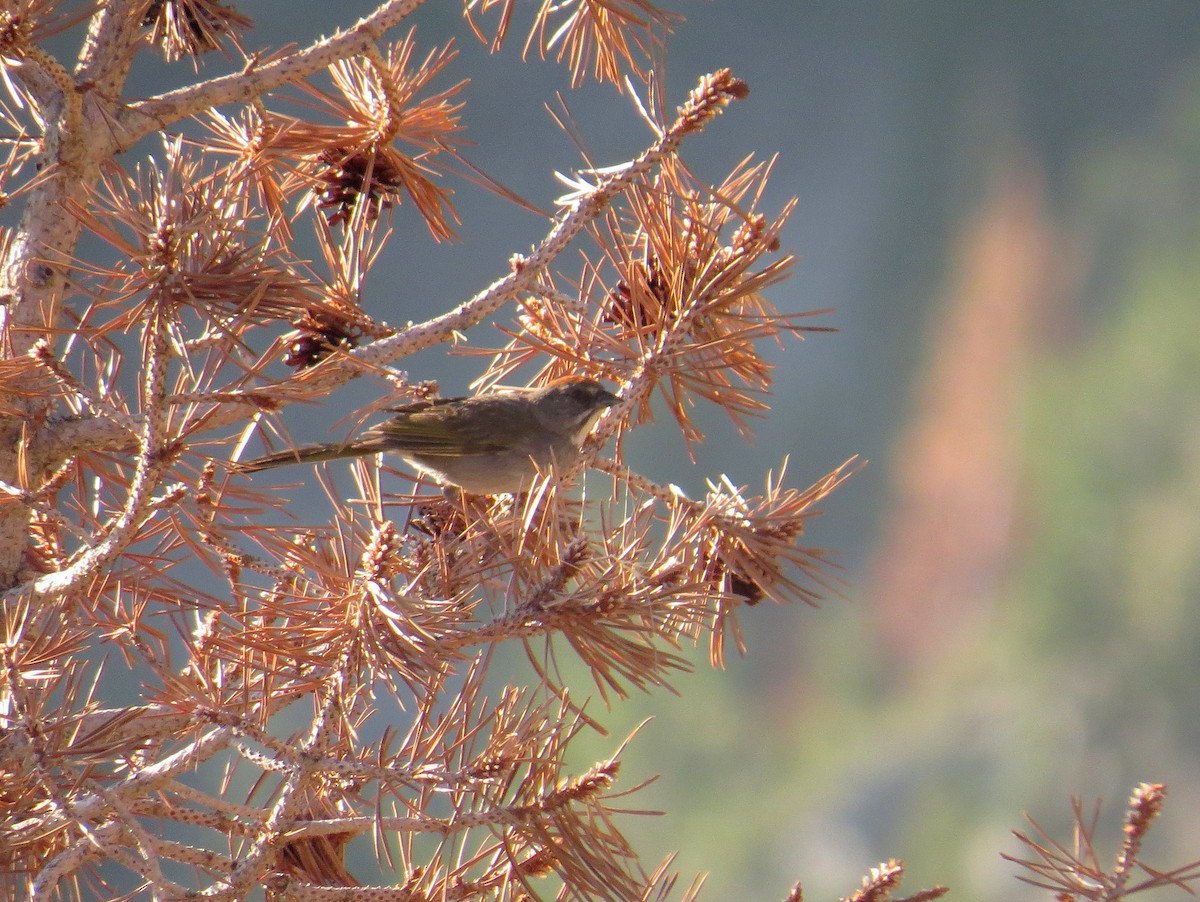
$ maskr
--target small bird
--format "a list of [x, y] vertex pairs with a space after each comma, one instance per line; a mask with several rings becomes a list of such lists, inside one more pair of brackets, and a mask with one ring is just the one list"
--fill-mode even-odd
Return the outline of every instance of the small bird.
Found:
[[450, 398], [391, 408], [395, 415], [342, 444], [330, 443], [304, 446], [237, 464], [238, 471], [252, 472], [295, 463], [310, 463], [393, 451], [420, 472], [430, 475], [441, 484], [456, 486], [470, 494], [489, 495], [521, 492], [539, 471], [552, 464], [561, 470], [576, 461], [583, 442], [604, 410], [618, 402], [619, 398], [594, 379], [570, 376], [533, 391], [502, 391], [469, 398]]

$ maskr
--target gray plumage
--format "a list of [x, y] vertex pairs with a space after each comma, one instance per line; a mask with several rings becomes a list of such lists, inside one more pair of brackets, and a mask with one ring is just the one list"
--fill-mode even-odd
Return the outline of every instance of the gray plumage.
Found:
[[431, 476], [440, 483], [457, 486], [471, 494], [516, 493], [527, 487], [536, 472], [552, 464], [560, 470], [574, 463], [581, 445], [603, 411], [620, 400], [594, 379], [570, 377], [532, 391], [504, 391], [468, 398], [440, 399], [391, 409], [395, 415], [343, 444], [331, 443], [308, 445], [242, 463], [236, 468], [247, 473], [295, 463], [308, 463], [388, 452], [395, 453], [416, 469]]

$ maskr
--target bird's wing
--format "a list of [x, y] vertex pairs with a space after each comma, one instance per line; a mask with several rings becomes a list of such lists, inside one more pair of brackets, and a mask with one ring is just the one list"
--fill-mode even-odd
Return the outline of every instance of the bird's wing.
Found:
[[395, 416], [370, 428], [361, 437], [362, 442], [380, 445], [380, 450], [410, 451], [433, 456], [453, 456], [502, 453], [512, 448], [512, 442], [497, 437], [512, 434], [513, 425], [505, 411], [493, 404], [474, 404], [472, 399], [455, 398], [420, 403], [394, 408]]

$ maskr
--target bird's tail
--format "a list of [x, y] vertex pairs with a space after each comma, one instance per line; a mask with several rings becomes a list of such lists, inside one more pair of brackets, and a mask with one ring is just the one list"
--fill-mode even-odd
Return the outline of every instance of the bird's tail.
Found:
[[324, 461], [364, 456], [379, 452], [379, 447], [368, 443], [360, 444], [342, 444], [328, 443], [302, 446], [247, 461], [239, 462], [232, 467], [240, 472], [253, 472], [298, 463], [314, 463]]

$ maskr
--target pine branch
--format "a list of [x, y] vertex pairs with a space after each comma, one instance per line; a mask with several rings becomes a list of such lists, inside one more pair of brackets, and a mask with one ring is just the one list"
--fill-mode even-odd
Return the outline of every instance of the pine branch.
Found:
[[350, 27], [305, 48], [261, 64], [257, 59], [250, 59], [242, 72], [219, 77], [130, 104], [116, 115], [112, 138], [115, 148], [128, 148], [146, 135], [222, 105], [254, 100], [283, 85], [298, 82], [340, 60], [366, 52], [387, 31], [402, 21], [422, 4], [425, 0], [387, 0], [372, 13]]

